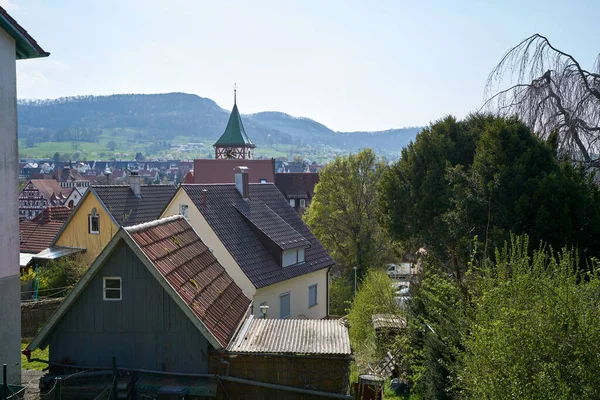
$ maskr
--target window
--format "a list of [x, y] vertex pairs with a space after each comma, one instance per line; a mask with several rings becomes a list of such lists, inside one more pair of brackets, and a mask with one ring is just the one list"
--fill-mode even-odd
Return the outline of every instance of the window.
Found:
[[285, 319], [290, 317], [290, 294], [289, 292], [280, 295], [280, 317], [281, 319]]
[[260, 177], [260, 182], [261, 184], [265, 184], [267, 183], [267, 179], [261, 178]]
[[296, 248], [298, 249], [287, 250], [282, 253], [282, 267], [286, 267], [292, 265], [305, 262], [305, 248]]
[[100, 217], [96, 212], [96, 208], [93, 208], [91, 213], [89, 215], [88, 226], [90, 235], [91, 234], [99, 234], [100, 232]]
[[179, 207], [179, 212], [184, 218], [188, 219], [188, 205], [182, 204], [180, 204]]
[[305, 208], [306, 206], [306, 200], [304, 199], [300, 199], [300, 208]]
[[295, 207], [295, 199], [289, 199], [290, 206]]
[[317, 284], [315, 284], [310, 286], [309, 287], [309, 308], [314, 306], [318, 304], [317, 301]]
[[103, 299], [107, 301], [117, 301], [121, 300], [121, 277], [103, 277]]

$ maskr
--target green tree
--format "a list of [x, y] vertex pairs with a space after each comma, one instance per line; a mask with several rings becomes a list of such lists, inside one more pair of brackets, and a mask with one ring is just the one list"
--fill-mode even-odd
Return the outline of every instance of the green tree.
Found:
[[348, 315], [348, 321], [350, 325], [350, 335], [351, 343], [356, 352], [356, 361], [359, 371], [366, 371], [367, 364], [376, 362], [383, 355], [378, 349], [375, 333], [372, 320], [372, 315], [377, 314], [399, 314], [399, 309], [394, 300], [394, 292], [389, 278], [383, 269], [369, 269], [360, 285], [356, 297], [353, 302]]
[[471, 289], [473, 318], [465, 332], [464, 350], [460, 359], [458, 374], [463, 397], [469, 399], [588, 399], [597, 398], [600, 384], [600, 364], [596, 361], [600, 350], [600, 310], [597, 305], [600, 282], [596, 262], [590, 264], [590, 269], [583, 274], [574, 267], [578, 264], [575, 252], [565, 250], [557, 254], [542, 246], [529, 257], [526, 237], [514, 239], [510, 245], [497, 252], [495, 265], [487, 264], [476, 271]]
[[59, 152], [55, 152], [53, 156], [53, 160], [56, 164], [57, 163], [60, 161], [60, 154]]
[[384, 174], [380, 194], [385, 226], [394, 238], [415, 247], [424, 246], [460, 279], [472, 250], [472, 237], [480, 238], [482, 255], [486, 258], [488, 250], [500, 245], [509, 238], [510, 232], [518, 234], [528, 233], [535, 242], [546, 241], [557, 249], [567, 244], [576, 246], [587, 256], [600, 254], [600, 210], [598, 203], [600, 192], [583, 170], [559, 162], [552, 144], [537, 139], [522, 122], [512, 119], [476, 115], [459, 122], [450, 117], [436, 123], [418, 135], [415, 142], [403, 151], [401, 159]]
[[304, 220], [315, 235], [330, 253], [341, 268], [344, 278], [349, 282], [353, 280], [353, 268], [357, 266], [357, 272], [359, 279], [365, 274], [368, 268], [381, 266], [390, 256], [389, 244], [377, 221], [378, 203], [377, 185], [386, 166], [378, 161], [373, 151], [366, 149], [357, 154], [338, 157], [321, 171], [319, 176], [320, 180], [315, 189], [315, 194], [308, 210], [304, 215]]
[[111, 140], [112, 141], [107, 142], [106, 146], [107, 150], [112, 151], [114, 151], [115, 150], [117, 146], [115, 141]]
[[145, 161], [145, 157], [141, 152], [137, 152], [135, 156], [135, 160], [139, 162]]

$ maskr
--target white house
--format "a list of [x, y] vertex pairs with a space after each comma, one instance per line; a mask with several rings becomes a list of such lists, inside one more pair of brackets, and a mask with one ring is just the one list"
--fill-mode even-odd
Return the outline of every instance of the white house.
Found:
[[[0, 303], [2, 307], [0, 311], [0, 362], [8, 364], [8, 384], [21, 384], [20, 357], [20, 291], [19, 268], [18, 171], [17, 109], [16, 82], [16, 60], [49, 56], [37, 43], [4, 9], [0, 6], [0, 144], [0, 205], [0, 267]], [[0, 383], [4, 379], [0, 375]]]

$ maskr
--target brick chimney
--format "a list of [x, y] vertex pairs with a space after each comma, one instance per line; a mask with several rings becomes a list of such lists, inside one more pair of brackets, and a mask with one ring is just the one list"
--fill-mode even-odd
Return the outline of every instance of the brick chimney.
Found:
[[248, 168], [244, 166], [236, 167], [235, 182], [236, 187], [239, 193], [241, 194], [242, 198], [247, 199], [249, 196], [249, 185], [248, 172]]
[[141, 197], [141, 178], [139, 175], [138, 171], [131, 171], [129, 177], [129, 185], [131, 189], [136, 197]]

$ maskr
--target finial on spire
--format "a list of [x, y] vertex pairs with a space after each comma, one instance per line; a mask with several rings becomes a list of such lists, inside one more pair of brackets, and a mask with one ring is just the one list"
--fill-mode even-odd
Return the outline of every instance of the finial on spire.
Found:
[[236, 103], [236, 99], [237, 85], [238, 84], [234, 83], [234, 106]]

